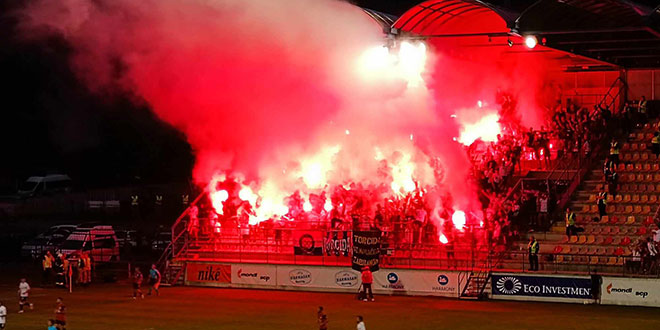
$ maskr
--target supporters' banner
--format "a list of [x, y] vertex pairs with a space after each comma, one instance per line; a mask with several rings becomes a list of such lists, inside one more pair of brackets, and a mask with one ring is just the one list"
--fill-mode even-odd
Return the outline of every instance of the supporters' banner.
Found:
[[464, 287], [466, 283], [459, 283], [459, 273], [455, 272], [432, 271], [424, 270], [381, 269], [381, 271], [374, 273], [374, 280], [373, 291], [380, 293], [392, 293], [421, 294], [452, 297], [458, 297], [462, 287]]
[[575, 299], [592, 299], [592, 282], [590, 277], [574, 277], [529, 275], [507, 274], [494, 274], [492, 277], [492, 288], [493, 298], [502, 299], [509, 299], [517, 297], [534, 297], [543, 299], [548, 298]]
[[352, 268], [356, 270], [360, 270], [365, 266], [369, 266], [373, 272], [379, 270], [379, 264], [381, 241], [381, 231], [353, 231], [352, 244]]
[[324, 243], [324, 247], [325, 255], [330, 256], [348, 256], [350, 252], [351, 241], [350, 238], [350, 231], [328, 231], [325, 238]]
[[276, 286], [276, 269], [275, 265], [262, 264], [233, 264], [231, 267], [231, 284], [246, 284], [257, 285]]
[[294, 252], [295, 255], [318, 256], [323, 256], [323, 239], [322, 232], [318, 231], [295, 231], [294, 241], [295, 239]]
[[660, 307], [660, 280], [656, 279], [643, 279], [627, 278], [603, 277], [601, 287], [601, 304], [616, 305], [645, 306]]
[[186, 267], [186, 283], [197, 284], [211, 285], [218, 284], [226, 284], [231, 283], [231, 266], [229, 265], [205, 263], [188, 263]]

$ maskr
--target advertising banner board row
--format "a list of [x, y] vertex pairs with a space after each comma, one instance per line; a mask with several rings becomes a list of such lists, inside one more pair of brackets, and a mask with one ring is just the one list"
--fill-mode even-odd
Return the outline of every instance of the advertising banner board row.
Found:
[[[310, 266], [298, 265], [238, 264], [198, 263], [189, 262], [186, 268], [185, 281], [186, 285], [278, 289], [314, 291], [332, 291], [357, 293], [361, 285], [361, 273], [349, 267]], [[381, 269], [373, 273], [374, 280], [373, 291], [380, 294], [427, 295], [450, 297], [458, 297], [465, 283], [460, 283], [461, 280], [465, 281], [466, 275], [458, 272], [427, 270]]]
[[608, 277], [603, 277], [601, 285], [601, 304], [612, 305], [644, 306], [655, 307], [660, 307], [660, 280], [656, 279], [628, 278]]
[[581, 276], [541, 275], [536, 275], [512, 273], [495, 273], [492, 277], [492, 298], [497, 299], [514, 300], [570, 302], [581, 303], [587, 301], [593, 301], [592, 286], [591, 277]]

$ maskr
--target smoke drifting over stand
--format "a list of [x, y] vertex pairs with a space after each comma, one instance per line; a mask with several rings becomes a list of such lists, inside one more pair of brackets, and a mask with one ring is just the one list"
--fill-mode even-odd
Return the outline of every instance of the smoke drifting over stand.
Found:
[[[22, 12], [22, 30], [28, 38], [57, 34], [69, 41], [76, 52], [70, 61], [80, 78], [101, 95], [120, 90], [149, 105], [160, 119], [182, 131], [195, 151], [197, 159], [193, 177], [202, 186], [231, 179], [240, 183], [240, 198], [258, 205], [253, 223], [287, 211], [285, 199], [298, 190], [303, 196], [354, 183], [373, 187], [371, 200], [377, 202], [388, 194], [404, 194], [417, 186], [430, 187], [426, 198], [434, 198], [436, 222], [441, 208], [479, 211], [475, 186], [470, 180], [470, 164], [461, 144], [456, 142], [462, 127], [452, 117], [459, 109], [476, 105], [478, 91], [494, 96], [496, 86], [476, 76], [466, 79], [456, 74], [478, 74], [477, 70], [452, 68], [456, 63], [418, 43], [401, 43], [397, 50], [387, 51], [380, 26], [358, 8], [345, 2], [328, 0], [253, 0], [185, 0], [134, 1], [130, 0], [39, 0], [31, 2]], [[466, 95], [461, 92], [471, 80], [481, 82]], [[441, 205], [438, 196], [451, 196], [451, 205]], [[221, 192], [218, 203], [228, 200], [227, 192]]]

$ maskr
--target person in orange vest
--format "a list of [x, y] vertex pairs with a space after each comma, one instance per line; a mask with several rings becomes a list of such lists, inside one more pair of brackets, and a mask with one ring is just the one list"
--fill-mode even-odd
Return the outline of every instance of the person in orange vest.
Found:
[[[372, 291], [373, 275], [368, 266], [364, 266], [362, 269], [361, 279], [362, 279], [363, 301], [367, 302], [367, 298], [368, 298], [372, 301], [374, 301], [373, 293]], [[367, 295], [368, 292], [368, 297]]]

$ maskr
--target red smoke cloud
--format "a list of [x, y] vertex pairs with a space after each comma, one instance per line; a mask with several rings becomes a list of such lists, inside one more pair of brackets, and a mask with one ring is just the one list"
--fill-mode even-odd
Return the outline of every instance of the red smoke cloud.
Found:
[[[195, 180], [204, 186], [220, 173], [238, 177], [254, 192], [276, 204], [295, 191], [313, 192], [334, 185], [359, 182], [406, 190], [412, 179], [421, 185], [438, 186], [437, 194], [452, 196], [454, 208], [479, 210], [475, 189], [469, 180], [470, 164], [461, 145], [453, 140], [459, 135], [459, 127], [451, 117], [459, 108], [474, 107], [478, 99], [493, 102], [496, 87], [513, 80], [511, 67], [494, 66], [487, 62], [473, 65], [466, 59], [457, 59], [441, 54], [426, 60], [424, 80], [413, 80], [417, 68], [398, 63], [379, 47], [385, 42], [381, 28], [358, 8], [347, 3], [333, 0], [256, 0], [252, 1], [232, 0], [204, 1], [200, 0], [64, 0], [58, 1], [36, 0], [23, 11], [23, 29], [29, 36], [42, 33], [63, 35], [75, 49], [71, 65], [92, 90], [103, 91], [118, 88], [135, 96], [137, 102], [146, 102], [162, 120], [183, 132], [196, 153]], [[411, 45], [405, 56], [413, 58], [420, 56]], [[444, 50], [437, 44], [436, 53]]]

